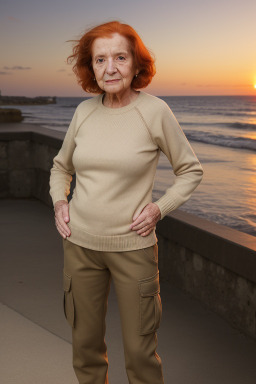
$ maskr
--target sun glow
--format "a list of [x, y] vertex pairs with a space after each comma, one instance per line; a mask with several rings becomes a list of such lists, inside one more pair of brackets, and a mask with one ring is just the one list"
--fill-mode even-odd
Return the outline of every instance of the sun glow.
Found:
[[255, 90], [256, 88], [256, 83], [254, 86]]

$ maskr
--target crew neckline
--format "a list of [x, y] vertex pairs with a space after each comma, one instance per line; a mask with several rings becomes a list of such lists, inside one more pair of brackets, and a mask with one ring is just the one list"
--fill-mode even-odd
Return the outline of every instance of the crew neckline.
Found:
[[113, 108], [105, 106], [103, 103], [103, 99], [104, 93], [99, 95], [99, 106], [104, 112], [112, 114], [117, 114], [125, 112], [131, 109], [140, 102], [141, 98], [142, 98], [143, 92], [141, 91], [139, 91], [139, 93], [135, 100], [132, 101], [132, 102], [125, 106], [117, 108]]

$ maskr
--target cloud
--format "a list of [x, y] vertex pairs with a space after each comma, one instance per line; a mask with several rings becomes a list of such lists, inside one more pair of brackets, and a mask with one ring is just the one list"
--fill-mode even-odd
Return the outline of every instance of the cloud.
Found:
[[231, 88], [239, 88], [248, 87], [252, 87], [252, 85], [248, 84], [228, 84], [222, 83], [224, 84], [199, 84], [195, 85], [198, 87], [213, 88], [211, 87], [222, 88], [228, 87]]
[[245, 87], [250, 87], [251, 89], [252, 85], [253, 84], [232, 84], [234, 85], [230, 85], [235, 88], [236, 87], [240, 87], [238, 88]]
[[3, 69], [8, 70], [29, 70], [33, 68], [29, 67], [25, 67], [17, 65], [12, 67], [4, 66]]
[[67, 70], [63, 69], [59, 69], [59, 70], [56, 71], [58, 72], [65, 72]]
[[2, 71], [0, 71], [0, 75], [10, 75], [13, 73]]
[[198, 84], [195, 86], [200, 87], [219, 87], [222, 85], [216, 84]]
[[12, 16], [8, 16], [7, 18], [9, 21], [20, 22], [21, 22], [21, 20]]

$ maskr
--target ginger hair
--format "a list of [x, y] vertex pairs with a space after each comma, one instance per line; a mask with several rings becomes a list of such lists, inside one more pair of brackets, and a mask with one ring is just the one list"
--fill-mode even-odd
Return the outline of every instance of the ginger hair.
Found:
[[95, 79], [92, 64], [92, 55], [91, 53], [94, 40], [98, 38], [106, 38], [111, 37], [115, 32], [125, 37], [129, 41], [131, 50], [136, 68], [139, 70], [139, 74], [132, 80], [131, 87], [135, 89], [145, 88], [151, 81], [156, 72], [153, 55], [145, 46], [140, 37], [137, 33], [130, 25], [121, 23], [117, 21], [112, 21], [96, 26], [93, 28], [86, 31], [79, 40], [73, 41], [76, 43], [73, 47], [73, 52], [67, 59], [67, 63], [75, 63], [72, 68], [77, 77], [79, 83], [86, 92], [99, 94], [104, 92], [98, 85]]

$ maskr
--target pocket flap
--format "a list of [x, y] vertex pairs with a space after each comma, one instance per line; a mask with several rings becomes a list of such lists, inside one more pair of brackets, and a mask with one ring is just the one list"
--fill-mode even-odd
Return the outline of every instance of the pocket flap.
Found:
[[64, 291], [69, 292], [71, 288], [71, 276], [67, 275], [64, 271], [63, 280], [63, 287]]
[[141, 280], [139, 280], [139, 287], [141, 295], [142, 296], [150, 296], [155, 295], [160, 292], [159, 277], [159, 271], [157, 274], [149, 278]]

